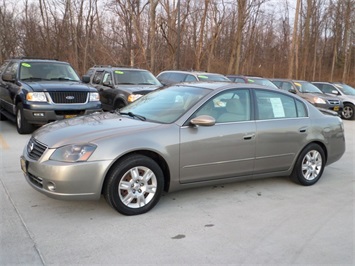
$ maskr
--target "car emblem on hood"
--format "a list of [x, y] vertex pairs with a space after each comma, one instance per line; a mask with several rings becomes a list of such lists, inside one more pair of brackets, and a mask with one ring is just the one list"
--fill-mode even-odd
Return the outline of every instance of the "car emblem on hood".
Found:
[[66, 96], [65, 98], [68, 100], [74, 100], [75, 97], [73, 96]]

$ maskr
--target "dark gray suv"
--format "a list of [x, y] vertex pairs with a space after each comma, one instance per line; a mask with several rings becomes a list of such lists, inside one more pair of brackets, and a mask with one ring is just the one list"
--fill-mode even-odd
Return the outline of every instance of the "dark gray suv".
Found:
[[78, 75], [69, 63], [55, 60], [37, 59], [22, 57], [8, 60], [0, 67], [0, 120], [10, 119], [16, 122], [17, 130], [20, 134], [26, 134], [30, 133], [38, 126], [57, 120], [93, 113], [101, 110], [101, 103], [96, 89], [87, 85], [82, 83]]
[[86, 75], [83, 76], [83, 81], [89, 83], [97, 89], [100, 95], [100, 99], [102, 103], [102, 107], [104, 111], [109, 111], [119, 109], [127, 105], [142, 96], [158, 88], [162, 87], [162, 85], [150, 71], [144, 69], [125, 67], [120, 67], [99, 65], [91, 68], [87, 71]]

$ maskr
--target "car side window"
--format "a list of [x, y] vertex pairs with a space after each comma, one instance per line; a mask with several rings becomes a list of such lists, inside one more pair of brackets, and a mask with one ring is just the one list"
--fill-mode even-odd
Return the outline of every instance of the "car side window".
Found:
[[332, 94], [332, 91], [337, 90], [333, 88], [333, 86], [325, 84], [324, 83], [322, 90], [324, 93], [328, 93]]
[[93, 84], [100, 84], [102, 80], [104, 73], [103, 71], [96, 71], [94, 75], [92, 80]]
[[255, 90], [256, 102], [257, 115], [257, 119], [261, 120], [276, 119], [289, 118], [306, 117], [306, 108], [302, 102], [297, 100], [292, 97], [276, 92], [267, 91], [259, 90]]
[[5, 68], [4, 74], [9, 74], [15, 77], [19, 66], [19, 63], [17, 62], [14, 62], [10, 63], [6, 69]]
[[9, 62], [5, 62], [4, 64], [0, 66], [0, 73], [2, 73], [6, 67], [8, 63]]
[[187, 75], [185, 81], [190, 82], [192, 82], [197, 81], [196, 77], [192, 75]]
[[182, 82], [185, 80], [186, 76], [186, 74], [180, 73], [171, 73], [170, 78], [171, 81], [175, 83]]
[[283, 82], [281, 86], [281, 89], [287, 91], [291, 90], [292, 88], [292, 84], [288, 82]]
[[111, 73], [107, 72], [105, 72], [103, 76], [103, 85], [107, 86], [111, 86], [112, 84], [112, 80]]
[[240, 78], [233, 78], [234, 80], [232, 81], [239, 83], [246, 83], [246, 81], [244, 79]]
[[217, 123], [223, 123], [234, 122], [247, 121], [251, 119], [250, 97], [250, 93], [248, 89], [240, 89], [238, 90], [232, 90], [224, 92], [212, 98], [203, 105], [195, 114], [195, 116], [204, 115], [208, 115], [214, 117]]

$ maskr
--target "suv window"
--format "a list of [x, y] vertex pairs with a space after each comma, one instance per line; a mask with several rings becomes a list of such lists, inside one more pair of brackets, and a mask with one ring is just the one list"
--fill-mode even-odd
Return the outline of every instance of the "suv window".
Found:
[[325, 84], [321, 84], [324, 86], [320, 87], [323, 92], [328, 93], [332, 93], [332, 91], [337, 90], [331, 85]]
[[9, 74], [15, 77], [16, 75], [19, 64], [18, 62], [11, 62], [8, 67], [5, 71], [4, 74]]
[[187, 75], [185, 81], [190, 82], [192, 82], [197, 81], [196, 77], [192, 75]]
[[185, 81], [186, 75], [187, 74], [179, 73], [170, 73], [170, 78], [169, 76], [170, 82], [177, 83]]

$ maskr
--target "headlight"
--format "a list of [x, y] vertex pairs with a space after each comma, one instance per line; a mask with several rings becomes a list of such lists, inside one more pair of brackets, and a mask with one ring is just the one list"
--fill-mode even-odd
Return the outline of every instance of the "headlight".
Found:
[[99, 95], [99, 93], [95, 92], [90, 92], [89, 97], [89, 101], [99, 101], [100, 100]]
[[130, 94], [128, 97], [128, 101], [129, 103], [133, 102], [139, 98], [143, 96], [140, 94]]
[[318, 97], [314, 97], [314, 102], [320, 104], [326, 104], [325, 100], [323, 100], [323, 99]]
[[52, 160], [66, 162], [76, 162], [87, 161], [92, 154], [95, 150], [96, 146], [92, 144], [83, 144], [81, 145], [70, 145], [59, 148], [51, 155], [50, 159]]
[[47, 102], [47, 100], [46, 96], [44, 92], [30, 92], [28, 93], [27, 93], [26, 97], [27, 101], [46, 102]]

